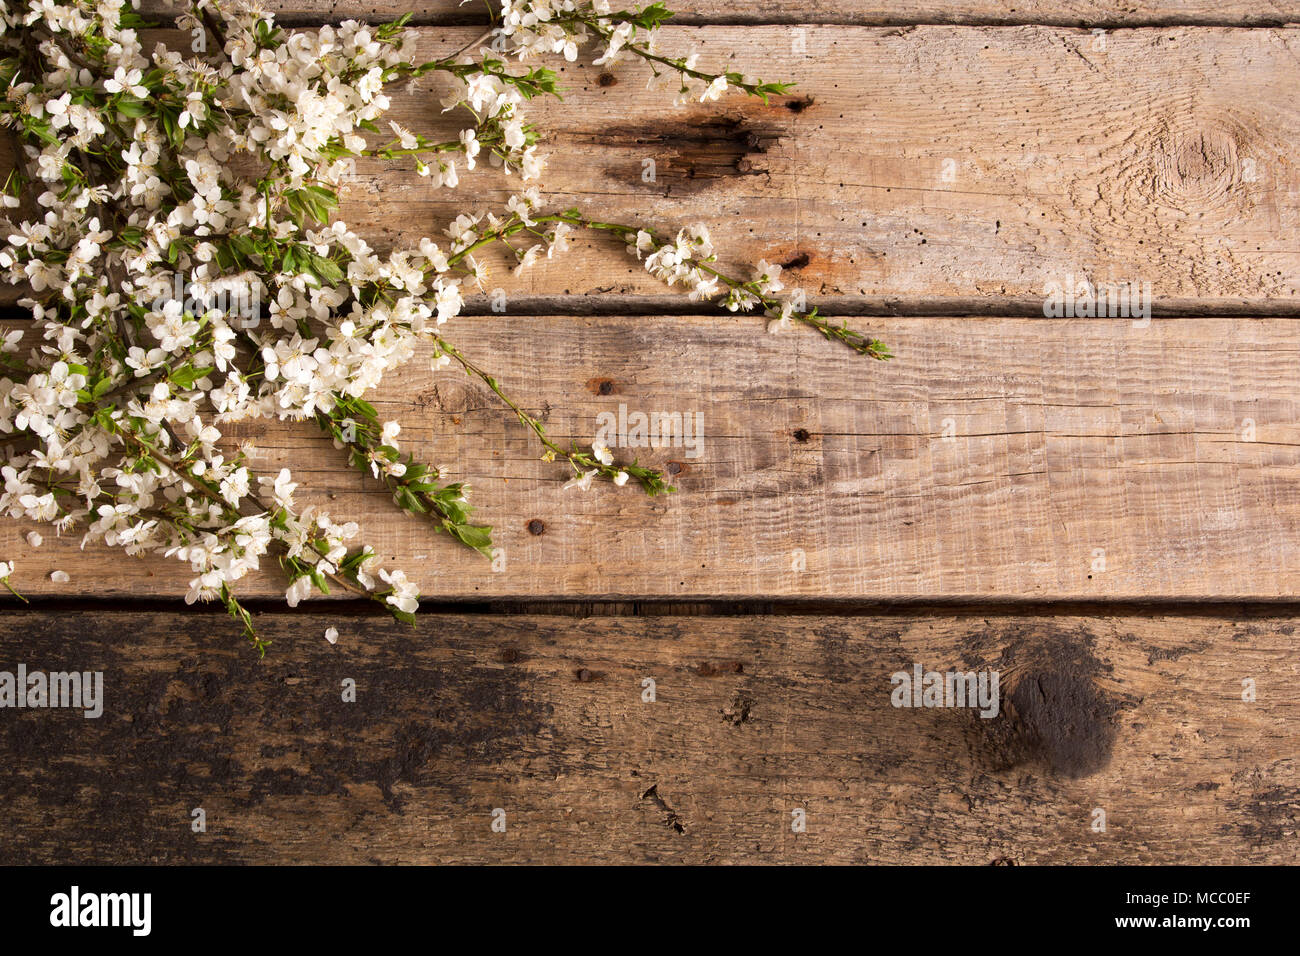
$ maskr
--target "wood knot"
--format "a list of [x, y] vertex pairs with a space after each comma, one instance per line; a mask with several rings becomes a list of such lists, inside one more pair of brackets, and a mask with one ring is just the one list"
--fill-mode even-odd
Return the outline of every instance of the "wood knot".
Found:
[[968, 711], [973, 734], [972, 745], [978, 759], [997, 771], [1030, 764], [1046, 765], [1054, 774], [1070, 778], [1086, 777], [1104, 768], [1110, 760], [1116, 735], [1116, 717], [1121, 703], [1100, 687], [1098, 679], [1107, 669], [1093, 655], [1090, 647], [1062, 634], [1053, 634], [1040, 644], [1016, 643], [1008, 646], [1001, 661], [991, 666], [1001, 677], [999, 714], [990, 719]]
[[734, 695], [730, 704], [721, 710], [723, 721], [731, 726], [738, 727], [752, 720], [752, 711], [755, 701], [739, 692]]
[[474, 404], [474, 390], [466, 384], [455, 380], [441, 382], [419, 392], [415, 397], [415, 404], [422, 408], [435, 407], [441, 412], [454, 414], [467, 412]]
[[526, 527], [530, 534], [537, 536], [544, 534], [546, 527], [544, 522], [540, 519], [534, 518], [527, 522]]
[[[1156, 134], [1149, 158], [1149, 201], [1154, 205], [1183, 214], [1221, 211], [1244, 204], [1249, 191], [1241, 187], [1250, 178], [1240, 155], [1243, 137], [1240, 131], [1217, 125], [1168, 125]], [[1139, 188], [1144, 177], [1139, 173]]]

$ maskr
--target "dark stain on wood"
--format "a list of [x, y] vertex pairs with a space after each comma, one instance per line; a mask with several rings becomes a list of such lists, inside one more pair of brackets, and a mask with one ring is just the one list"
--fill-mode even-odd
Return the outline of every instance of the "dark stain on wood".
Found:
[[1228, 830], [1233, 830], [1256, 846], [1265, 846], [1286, 839], [1295, 840], [1300, 830], [1300, 788], [1285, 786], [1269, 786], [1257, 791], [1245, 800], [1236, 801], [1230, 815], [1241, 817], [1238, 821], [1228, 826]]
[[620, 161], [606, 169], [607, 176], [622, 181], [641, 181], [644, 158], [655, 160], [655, 182], [672, 190], [694, 192], [738, 176], [766, 174], [767, 170], [762, 158], [788, 131], [779, 125], [738, 115], [707, 115], [702, 117], [658, 121], [649, 126], [613, 126], [590, 132], [577, 131], [567, 136], [578, 146], [598, 145], [607, 150], [635, 153], [631, 159]]
[[1109, 668], [1094, 656], [1092, 636], [1084, 631], [1052, 630], [1012, 635], [1006, 642], [996, 663], [968, 653], [980, 644], [975, 636], [966, 643], [968, 667], [975, 656], [979, 668], [1000, 671], [1000, 711], [990, 720], [970, 710], [975, 752], [997, 770], [1042, 763], [1054, 773], [1071, 779], [1096, 773], [1108, 764], [1115, 740], [1117, 715], [1122, 703], [1102, 690], [1097, 683]]
[[[188, 632], [215, 635], [198, 641], [171, 632], [180, 619], [153, 633], [166, 640], [179, 639], [188, 652], [157, 657], [139, 653], [141, 634], [126, 617], [68, 614], [49, 619], [33, 618], [18, 658], [35, 668], [103, 670], [106, 696], [104, 716], [93, 721], [72, 710], [5, 711], [0, 741], [13, 772], [0, 775], [0, 797], [8, 809], [24, 802], [41, 814], [66, 813], [82, 821], [74, 837], [55, 826], [5, 826], [0, 862], [56, 857], [61, 843], [71, 845], [76, 862], [230, 862], [232, 817], [260, 813], [266, 801], [299, 798], [345, 799], [351, 788], [373, 783], [389, 811], [401, 814], [410, 787], [442, 789], [450, 798], [465, 792], [465, 780], [446, 779], [430, 765], [448, 760], [493, 761], [542, 730], [546, 708], [532, 693], [529, 675], [478, 664], [457, 672], [409, 659], [398, 668], [355, 653], [357, 642], [384, 630], [388, 641], [399, 635], [383, 624], [338, 621], [353, 652], [340, 657], [312, 627], [310, 642], [299, 627], [276, 633], [275, 649], [262, 661], [196, 614], [182, 622]], [[200, 806], [207, 812], [207, 833], [191, 831], [191, 811]], [[340, 689], [344, 677], [357, 681], [356, 702], [344, 703]]]
[[695, 672], [702, 677], [713, 677], [728, 674], [744, 674], [744, 663], [732, 659], [731, 661], [707, 662], [698, 665]]

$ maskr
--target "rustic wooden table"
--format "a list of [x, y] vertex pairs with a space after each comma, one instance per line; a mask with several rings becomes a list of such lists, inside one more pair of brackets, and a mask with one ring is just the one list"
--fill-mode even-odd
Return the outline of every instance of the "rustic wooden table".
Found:
[[[414, 630], [343, 604], [285, 611], [274, 572], [249, 584], [272, 650], [258, 662], [226, 618], [179, 604], [189, 573], [177, 562], [116, 559], [69, 536], [31, 549], [20, 526], [0, 525], [0, 554], [33, 604], [0, 610], [0, 662], [105, 671], [106, 714], [3, 712], [1, 862], [1296, 862], [1300, 857], [1300, 659], [1293, 597], [1300, 582], [1300, 250], [1300, 28], [1300, 2], [1026, 0], [1012, 9], [983, 0], [677, 1], [682, 17], [662, 41], [799, 88], [767, 105], [736, 99], [674, 110], [636, 68], [563, 67], [566, 101], [533, 108], [550, 137], [546, 188], [557, 203], [667, 226], [708, 221], [732, 264], [778, 261], [825, 311], [880, 334], [899, 358], [870, 363], [812, 334], [765, 335], [761, 322], [674, 297], [612, 243], [593, 239], [518, 279], [498, 267], [506, 312], [478, 297], [456, 331], [562, 440], [591, 441], [599, 414], [625, 408], [702, 416], [701, 446], [645, 449], [641, 460], [670, 469], [679, 493], [660, 500], [610, 488], [573, 492], [478, 381], [415, 360], [381, 390], [381, 414], [401, 421], [404, 447], [469, 479], [503, 556], [490, 564], [401, 514], [308, 429], [249, 423], [241, 432], [266, 470], [292, 466], [304, 497], [359, 519], [388, 564], [409, 570], [431, 602]], [[463, 202], [406, 172], [362, 165], [340, 215], [384, 244], [438, 231]], [[449, 0], [295, 0], [274, 5], [295, 26], [414, 11], [426, 53], [455, 50], [483, 32], [478, 12]], [[892, 708], [890, 674], [913, 666], [1001, 670], [1003, 713]], [[1155, 319], [1042, 317], [1045, 289], [1085, 276], [1097, 283], [1151, 283]], [[443, 122], [427, 88], [398, 94], [392, 117], [422, 131]], [[508, 195], [489, 174], [470, 187], [487, 203]]]

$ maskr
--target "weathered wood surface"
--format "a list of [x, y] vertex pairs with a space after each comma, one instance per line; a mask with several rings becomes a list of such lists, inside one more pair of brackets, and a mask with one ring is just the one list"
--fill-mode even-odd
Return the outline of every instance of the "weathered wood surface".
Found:
[[[1116, 0], [1025, 0], [1012, 4], [981, 0], [929, 0], [919, 3], [902, 0], [751, 0], [740, 5], [733, 0], [676, 0], [668, 5], [681, 21], [704, 23], [827, 23], [838, 24], [953, 23], [957, 24], [1036, 23], [1064, 25], [1209, 24], [1249, 25], [1300, 22], [1300, 4], [1289, 2], [1186, 0], [1157, 0], [1139, 3]], [[447, 0], [281, 0], [266, 4], [282, 20], [301, 23], [334, 22], [351, 17], [378, 24], [410, 12], [417, 23], [488, 23], [482, 4]], [[141, 8], [159, 16], [184, 5], [163, 0], [145, 0]], [[628, 4], [632, 8], [649, 4]]]
[[[657, 466], [675, 468], [676, 495], [651, 500], [632, 487], [561, 490], [564, 467], [537, 460], [538, 447], [485, 388], [455, 371], [432, 373], [419, 355], [376, 393], [383, 414], [401, 422], [403, 448], [474, 483], [473, 498], [506, 554], [504, 571], [394, 508], [389, 497], [353, 472], [312, 426], [232, 424], [230, 438], [254, 443], [254, 463], [269, 473], [288, 465], [302, 483], [298, 496], [360, 521], [386, 564], [405, 568], [430, 598], [543, 597], [638, 598], [1286, 598], [1300, 591], [1300, 373], [1293, 320], [1156, 320], [1145, 329], [1124, 320], [892, 318], [872, 325], [900, 354], [892, 363], [873, 363], [806, 330], [769, 336], [759, 320], [730, 317], [505, 317], [460, 318], [448, 327], [452, 339], [481, 360], [562, 440], [590, 443], [602, 411], [698, 413], [704, 422], [698, 458], [683, 446], [618, 450]], [[189, 568], [165, 559], [128, 559], [70, 537], [31, 549], [18, 523], [0, 524], [0, 556], [17, 562], [14, 585], [30, 594], [175, 595], [183, 591]], [[276, 570], [246, 584], [244, 594], [279, 594], [283, 584]], [[54, 568], [70, 572], [67, 586], [48, 581]]]
[[[1300, 224], [1300, 173], [1292, 146], [1299, 138], [1300, 30], [1133, 29], [1109, 35], [1101, 51], [1090, 32], [1039, 27], [996, 29], [925, 27], [905, 32], [842, 27], [808, 28], [802, 37], [807, 53], [793, 53], [790, 28], [712, 28], [666, 31], [665, 49], [698, 47], [705, 61], [798, 81], [798, 95], [763, 104], [739, 99], [673, 111], [661, 91], [643, 90], [645, 71], [631, 64], [618, 68], [618, 84], [601, 86], [600, 71], [566, 67], [566, 102], [537, 104], [533, 116], [552, 134], [545, 188], [559, 206], [575, 204], [595, 217], [672, 227], [699, 219], [714, 224], [726, 262], [747, 266], [760, 259], [797, 265], [793, 278], [813, 295], [1042, 296], [1047, 283], [1085, 274], [1097, 282], [1150, 281], [1154, 296], [1300, 300], [1300, 256], [1288, 238]], [[359, 165], [354, 199], [340, 214], [360, 229], [393, 242], [440, 228], [462, 210], [466, 195], [505, 196], [491, 171], [465, 181], [470, 192], [437, 190], [398, 166]], [[662, 292], [660, 284], [603, 243], [516, 279], [504, 272], [495, 281], [508, 291], [530, 294]], [[392, 118], [431, 135], [452, 129], [430, 105], [439, 85], [431, 80], [425, 92], [395, 96]], [[460, 44], [466, 39], [426, 30], [428, 56]], [[655, 183], [643, 182], [644, 161], [655, 161]]]
[[[501, 573], [394, 509], [306, 427], [234, 427], [264, 468], [294, 467], [308, 499], [360, 520], [388, 563], [408, 568], [431, 600], [583, 598], [855, 601], [950, 598], [1292, 598], [1300, 585], [1300, 425], [1292, 313], [1300, 312], [1297, 30], [1201, 29], [1188, 24], [1258, 26], [1300, 21], [1297, 4], [1178, 2], [799, 1], [674, 3], [695, 28], [665, 30], [665, 48], [699, 47], [706, 63], [799, 80], [799, 91], [766, 107], [736, 99], [674, 112], [631, 63], [609, 73], [566, 66], [567, 102], [533, 109], [552, 136], [546, 188], [558, 205], [663, 226], [711, 222], [730, 266], [774, 259], [815, 298], [842, 312], [941, 301], [991, 317], [862, 319], [900, 352], [896, 364], [873, 365], [809, 334], [769, 336], [748, 316], [638, 316], [663, 290], [609, 242], [591, 242], [518, 280], [497, 265], [508, 314], [460, 320], [449, 330], [560, 436], [587, 443], [603, 410], [702, 412], [704, 453], [643, 449], [641, 459], [677, 467], [678, 495], [652, 502], [630, 489], [560, 492], [561, 473], [475, 382], [416, 362], [385, 384], [382, 404], [411, 450], [468, 478], [507, 558]], [[59, 598], [178, 595], [188, 574], [171, 562], [130, 560], [69, 538], [32, 550], [17, 525], [0, 523], [0, 552], [20, 590], [50, 600], [35, 611], [0, 605], [0, 669], [104, 670], [106, 714], [1, 709], [0, 862], [478, 862], [1299, 863], [1300, 779], [1293, 742], [1300, 710], [1295, 609], [1173, 613], [1058, 607], [1040, 615], [945, 607], [861, 617], [646, 618], [425, 615], [416, 631], [339, 604], [328, 614], [260, 614], [272, 653], [259, 664], [221, 614], [64, 610]], [[383, 248], [437, 231], [468, 202], [505, 198], [491, 172], [440, 195], [406, 171], [362, 163], [342, 213]], [[1123, 321], [1002, 318], [1069, 276], [1148, 283], [1167, 310], [1207, 316], [1218, 307], [1272, 318]], [[1002, 671], [1004, 713], [988, 722], [965, 711], [892, 709], [888, 675], [913, 665]], [[457, 48], [480, 34], [475, 5], [297, 0], [276, 5], [295, 24], [414, 12], [420, 22], [464, 25], [421, 32], [426, 56]], [[392, 118], [430, 135], [448, 129], [434, 84], [396, 95]], [[268, 572], [245, 595], [278, 595], [282, 584]], [[340, 701], [342, 679], [357, 681], [357, 703]], [[206, 809], [208, 832], [190, 831], [194, 807]], [[791, 833], [791, 810], [807, 812], [807, 833]], [[506, 810], [507, 832], [490, 831], [493, 808]], [[645, 677], [656, 680], [657, 702], [641, 702]], [[1257, 701], [1241, 701], [1244, 679], [1257, 681]]]
[[[232, 636], [228, 620], [215, 615], [8, 612], [0, 616], [0, 668], [103, 670], [106, 706], [99, 720], [65, 710], [0, 710], [0, 741], [8, 770], [0, 779], [0, 863], [37, 862], [449, 862], [1300, 863], [1300, 772], [1293, 743], [1300, 704], [1295, 617], [1224, 616], [1022, 617], [924, 613], [867, 618], [662, 618], [432, 617], [416, 631], [370, 617], [265, 615], [262, 622], [277, 643], [262, 664]], [[939, 670], [995, 668], [1003, 679], [1001, 714], [990, 721], [960, 709], [896, 709], [889, 704], [890, 675], [916, 663]], [[793, 809], [806, 812], [807, 833], [791, 833]], [[205, 810], [207, 833], [192, 833], [191, 812]], [[356, 681], [356, 703], [341, 701], [344, 678]], [[492, 811], [505, 810], [506, 832], [491, 832]], [[337, 647], [321, 639], [328, 624], [341, 627]], [[644, 678], [654, 679], [656, 702], [642, 702]], [[1246, 678], [1255, 679], [1257, 701], [1241, 700]], [[1106, 832], [1093, 832], [1096, 807], [1106, 812]]]
[[[744, 271], [760, 258], [789, 265], [788, 277], [814, 297], [1041, 300], [1048, 283], [1086, 276], [1099, 283], [1146, 282], [1157, 301], [1251, 302], [1300, 309], [1300, 257], [1291, 238], [1300, 226], [1300, 172], [1292, 148], [1300, 138], [1295, 92], [1300, 86], [1300, 30], [1164, 28], [1114, 31], [1099, 42], [1089, 31], [1049, 27], [884, 29], [807, 26], [798, 36], [807, 53], [795, 53], [792, 27], [723, 27], [665, 30], [665, 49], [699, 48], [705, 62], [798, 80], [798, 92], [767, 105], [732, 96], [717, 104], [672, 109], [668, 92], [643, 89], [647, 71], [630, 63], [611, 73], [565, 65], [566, 101], [535, 104], [531, 114], [551, 136], [544, 187], [558, 210], [574, 204], [598, 218], [674, 228], [697, 220], [713, 225], [725, 264]], [[340, 215], [383, 249], [439, 233], [466, 208], [497, 208], [517, 183], [486, 167], [466, 176], [457, 190], [436, 190], [404, 165], [360, 162]], [[516, 296], [660, 295], [666, 290], [608, 239], [584, 241], [563, 257], [515, 277], [499, 257], [490, 284]], [[454, 136], [453, 119], [440, 113], [441, 81], [429, 78], [418, 91], [396, 93], [391, 118], [430, 136]], [[421, 30], [421, 52], [432, 58], [475, 39], [474, 28]], [[655, 163], [654, 183], [642, 179], [648, 159]]]

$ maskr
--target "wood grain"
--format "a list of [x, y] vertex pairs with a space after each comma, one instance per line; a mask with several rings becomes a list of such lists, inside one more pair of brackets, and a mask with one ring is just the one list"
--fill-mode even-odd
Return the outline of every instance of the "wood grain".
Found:
[[[954, 24], [1038, 23], [1076, 26], [1212, 24], [1248, 25], [1300, 22], [1300, 5], [1292, 2], [1262, 2], [1255, 0], [1216, 3], [1211, 0], [1157, 0], [1139, 3], [1116, 0], [1022, 0], [1013, 5], [985, 0], [929, 0], [919, 3], [902, 0], [752, 0], [740, 6], [732, 0], [676, 0], [668, 5], [680, 21], [695, 23], [791, 23], [867, 25], [929, 23]], [[410, 12], [417, 23], [487, 23], [482, 4], [463, 4], [457, 0], [279, 0], [264, 5], [285, 22], [337, 22], [350, 17], [377, 24]], [[159, 16], [176, 7], [162, 0], [143, 0], [142, 9]]]
[[[713, 28], [668, 31], [664, 48], [699, 48], [706, 62], [797, 80], [799, 94], [764, 105], [739, 99], [672, 112], [659, 91], [643, 91], [643, 70], [620, 66], [618, 84], [601, 86], [600, 71], [566, 69], [566, 102], [539, 104], [534, 115], [553, 134], [545, 186], [557, 205], [576, 205], [595, 217], [648, 222], [669, 228], [700, 219], [715, 226], [727, 263], [746, 268], [759, 259], [791, 264], [793, 279], [813, 295], [1042, 296], [1047, 283], [1085, 274], [1097, 282], [1148, 281], [1155, 297], [1286, 299], [1300, 306], [1300, 256], [1289, 237], [1300, 224], [1300, 175], [1291, 146], [1300, 135], [1294, 90], [1300, 85], [1300, 30], [1120, 30], [1098, 51], [1089, 32], [1036, 27], [989, 29], [929, 27], [906, 31], [809, 27], [805, 54], [793, 53], [789, 28]], [[393, 243], [451, 220], [465, 201], [397, 168], [358, 167], [357, 199], [340, 214], [357, 227]], [[515, 280], [503, 273], [495, 281], [508, 291], [528, 294], [662, 292], [659, 284], [605, 246]], [[392, 117], [416, 130], [449, 133], [423, 93], [396, 98]], [[491, 196], [496, 177], [487, 173], [468, 182], [475, 195]], [[643, 182], [645, 160], [655, 161], [655, 183]]]
[[[97, 721], [66, 710], [0, 710], [0, 741], [9, 771], [1, 779], [0, 863], [124, 863], [772, 862], [892, 863], [1299, 863], [1300, 775], [1292, 739], [1299, 711], [1296, 618], [1245, 614], [1008, 617], [931, 612], [864, 618], [660, 618], [432, 617], [416, 631], [368, 617], [263, 615], [276, 644], [263, 663], [234, 643], [228, 621], [218, 616], [114, 613], [7, 614], [0, 618], [0, 668], [103, 670], [107, 704]], [[1005, 680], [1000, 716], [988, 721], [960, 709], [896, 709], [889, 704], [890, 674], [916, 663], [938, 670], [996, 668]], [[206, 812], [207, 832], [191, 832], [191, 810]], [[807, 833], [790, 831], [795, 808], [806, 811]], [[356, 681], [357, 702], [341, 702], [343, 679]], [[1241, 701], [1245, 678], [1256, 679], [1256, 702]], [[506, 812], [506, 832], [489, 829], [496, 808]], [[1095, 808], [1106, 811], [1106, 832], [1092, 831]], [[646, 677], [654, 679], [656, 702], [641, 702]], [[332, 623], [342, 632], [333, 648], [320, 635]]]
[[[675, 469], [679, 494], [653, 502], [631, 490], [560, 491], [563, 475], [474, 381], [415, 362], [384, 384], [380, 411], [401, 421], [403, 446], [476, 482], [474, 497], [506, 557], [501, 573], [395, 509], [306, 426], [232, 426], [265, 471], [292, 466], [308, 500], [360, 520], [387, 563], [408, 569], [430, 599], [523, 602], [524, 615], [424, 614], [415, 630], [343, 603], [325, 613], [259, 613], [272, 652], [260, 663], [215, 609], [166, 614], [138, 602], [184, 591], [184, 567], [128, 559], [69, 537], [31, 549], [19, 524], [0, 523], [0, 559], [17, 561], [12, 583], [41, 602], [35, 611], [0, 604], [0, 669], [104, 670], [109, 699], [98, 721], [67, 711], [1, 710], [0, 863], [1300, 863], [1300, 772], [1292, 740], [1300, 712], [1296, 609], [1044, 604], [1040, 614], [931, 601], [1291, 600], [1300, 586], [1300, 426], [1293, 314], [1300, 314], [1297, 30], [1300, 4], [1186, 2], [802, 0], [690, 0], [663, 46], [701, 49], [705, 63], [799, 80], [798, 92], [767, 107], [735, 100], [673, 112], [632, 65], [607, 72], [565, 66], [566, 101], [533, 110], [551, 136], [547, 190], [558, 206], [666, 227], [707, 220], [736, 269], [766, 257], [837, 314], [899, 309], [912, 317], [865, 319], [901, 356], [886, 367], [856, 358], [809, 333], [769, 337], [751, 317], [665, 314], [664, 290], [607, 241], [582, 241], [566, 258], [516, 279], [495, 260], [507, 314], [460, 319], [448, 330], [559, 436], [586, 444], [602, 411], [701, 413], [703, 450], [641, 449], [641, 460]], [[500, 202], [500, 179], [482, 171], [446, 195], [400, 169], [361, 163], [341, 214], [384, 249], [438, 231], [469, 202]], [[292, 0], [274, 5], [293, 24], [416, 13], [423, 53], [435, 57], [480, 35], [481, 12], [456, 2]], [[1151, 283], [1158, 304], [1197, 318], [1130, 321], [1015, 318], [1068, 276]], [[1001, 672], [1002, 713], [891, 708], [889, 674], [912, 666]], [[544, 602], [578, 596], [606, 613], [699, 612], [693, 601], [919, 603], [866, 617], [555, 617]], [[392, 118], [432, 136], [449, 130], [434, 83], [396, 94]], [[284, 586], [269, 569], [243, 595], [277, 597]], [[124, 598], [137, 603], [79, 610], [74, 597]], [[791, 810], [807, 812], [807, 833], [791, 833]], [[195, 806], [206, 810], [207, 833], [190, 831]], [[357, 702], [339, 700], [344, 678], [357, 681]], [[493, 808], [506, 811], [505, 833], [490, 830]]]
[[[1300, 372], [1292, 320], [1157, 320], [1144, 329], [1122, 320], [887, 319], [873, 329], [900, 353], [892, 363], [873, 363], [806, 331], [773, 336], [748, 317], [505, 317], [460, 318], [448, 328], [453, 341], [483, 360], [559, 439], [590, 443], [602, 411], [698, 413], [704, 422], [698, 458], [683, 445], [617, 451], [657, 466], [677, 468], [678, 494], [651, 500], [631, 487], [562, 491], [563, 467], [537, 461], [537, 446], [477, 382], [451, 370], [432, 374], [420, 355], [376, 392], [382, 414], [401, 422], [403, 448], [474, 483], [473, 497], [507, 557], [504, 572], [395, 508], [307, 425], [231, 425], [230, 438], [252, 442], [258, 468], [291, 467], [301, 483], [300, 497], [358, 521], [386, 563], [405, 568], [430, 599], [527, 598], [1033, 598], [1286, 598], [1300, 590]], [[26, 525], [0, 524], [0, 555], [17, 562], [14, 585], [31, 594], [177, 595], [189, 570], [164, 559], [124, 559], [72, 536], [32, 549], [23, 538]], [[245, 585], [246, 595], [280, 594], [278, 572]], [[68, 586], [47, 580], [54, 568], [71, 573]]]
[[[1091, 32], [1053, 27], [882, 29], [808, 26], [801, 35], [807, 53], [794, 53], [791, 27], [721, 27], [665, 30], [665, 49], [698, 48], [705, 62], [798, 80], [798, 92], [768, 105], [737, 99], [673, 111], [663, 91], [644, 90], [645, 70], [626, 64], [613, 73], [564, 66], [566, 101], [536, 104], [532, 116], [551, 135], [545, 187], [557, 210], [575, 204], [594, 217], [674, 229], [695, 220], [713, 225], [725, 264], [742, 273], [760, 258], [788, 265], [787, 277], [814, 298], [1039, 301], [1050, 284], [1085, 276], [1098, 283], [1147, 282], [1156, 301], [1248, 302], [1300, 311], [1300, 173], [1292, 147], [1300, 137], [1300, 30], [1163, 28], [1114, 31], [1099, 50]], [[497, 208], [516, 184], [485, 168], [466, 176], [458, 190], [437, 190], [402, 165], [360, 162], [339, 215], [383, 249], [438, 234], [465, 208]], [[665, 289], [607, 240], [600, 240], [515, 278], [497, 257], [489, 284], [515, 297], [662, 295]], [[390, 118], [433, 137], [455, 136], [453, 121], [439, 112], [440, 81], [429, 80], [420, 91], [396, 94]], [[420, 53], [434, 58], [475, 38], [473, 28], [421, 30]], [[655, 162], [655, 182], [642, 180], [648, 160]]]

